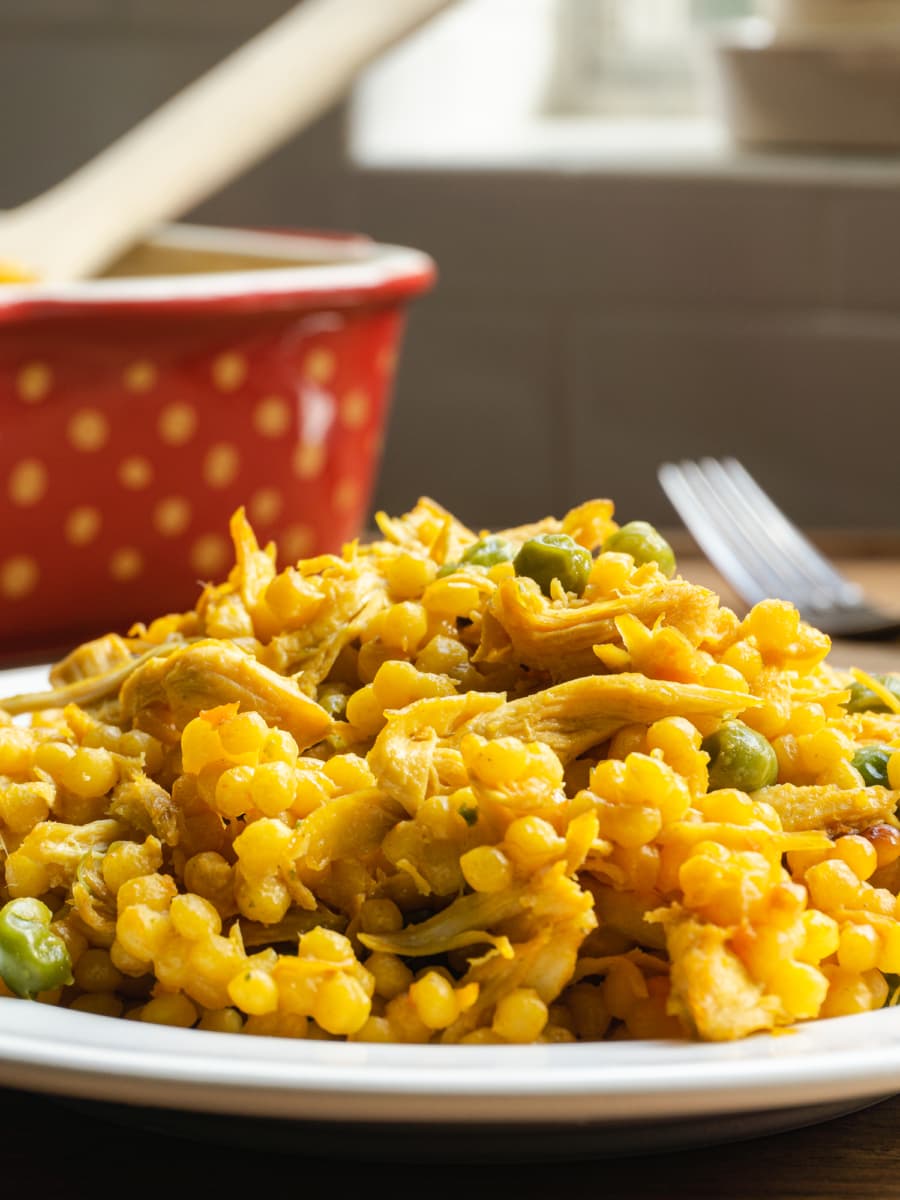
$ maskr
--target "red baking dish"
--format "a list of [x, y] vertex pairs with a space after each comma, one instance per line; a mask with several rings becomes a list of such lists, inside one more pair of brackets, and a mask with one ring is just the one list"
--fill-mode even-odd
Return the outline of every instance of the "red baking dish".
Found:
[[418, 250], [376, 244], [363, 237], [272, 233], [175, 226], [129, 256], [108, 277], [67, 285], [8, 285], [0, 289], [0, 651], [6, 661], [57, 651], [83, 638], [194, 604], [203, 581], [222, 578], [232, 562], [227, 520], [243, 504], [261, 541], [276, 540], [282, 562], [338, 548], [362, 530], [377, 471], [389, 400], [408, 301], [432, 286], [435, 264]]

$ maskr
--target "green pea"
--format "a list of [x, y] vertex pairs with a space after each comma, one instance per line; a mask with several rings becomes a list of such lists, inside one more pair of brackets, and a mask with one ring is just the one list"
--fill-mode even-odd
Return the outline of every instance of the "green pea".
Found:
[[852, 765], [861, 775], [866, 786], [888, 786], [888, 762], [894, 751], [888, 747], [875, 744], [862, 747], [857, 751], [852, 760]]
[[25, 897], [11, 900], [0, 909], [0, 976], [14, 993], [23, 998], [32, 999], [40, 992], [72, 982], [71, 961], [65, 941], [50, 928], [52, 914], [49, 908], [37, 899]]
[[[847, 712], [856, 713], [868, 711], [879, 712], [891, 711], [888, 706], [874, 691], [855, 680], [849, 687], [850, 697], [844, 706]], [[883, 685], [888, 691], [900, 700], [900, 676], [894, 675], [876, 675], [872, 677]]]
[[668, 578], [675, 574], [676, 560], [671, 546], [653, 526], [643, 521], [632, 521], [621, 527], [606, 539], [602, 548], [604, 552], [610, 551], [630, 555], [638, 566], [653, 561]]
[[552, 580], [557, 578], [565, 591], [581, 595], [587, 584], [593, 560], [590, 552], [565, 534], [542, 534], [526, 541], [515, 556], [513, 563], [517, 575], [531, 578], [537, 582], [545, 595], [550, 595]]
[[488, 568], [503, 562], [512, 561], [516, 552], [515, 547], [504, 539], [496, 535], [490, 535], [470, 545], [463, 553], [458, 561], [448, 561], [439, 568], [436, 578], [443, 578], [466, 566], [471, 566]]
[[775, 751], [767, 739], [740, 721], [726, 721], [718, 730], [703, 740], [702, 748], [710, 757], [709, 768], [709, 791], [733, 787], [745, 792], [752, 792], [775, 783], [778, 775], [778, 765]]
[[491, 567], [500, 563], [514, 560], [516, 548], [502, 537], [492, 535], [479, 540], [468, 547], [461, 556], [460, 563], [484, 567]]

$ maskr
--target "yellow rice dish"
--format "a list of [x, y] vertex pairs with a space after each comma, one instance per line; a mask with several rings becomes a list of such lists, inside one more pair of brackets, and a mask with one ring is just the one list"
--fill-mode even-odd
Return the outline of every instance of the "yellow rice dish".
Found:
[[237, 561], [226, 582], [204, 587], [195, 609], [83, 645], [52, 669], [52, 693], [0, 700], [1, 990], [94, 1014], [209, 1030], [396, 1043], [518, 1043], [666, 1037], [728, 1040], [806, 1020], [868, 1011], [892, 1002], [900, 964], [900, 678], [840, 674], [826, 663], [830, 642], [783, 601], [765, 601], [741, 620], [710, 591], [678, 577], [670, 548], [649, 525], [617, 526], [609, 500], [590, 501], [562, 517], [488, 536], [471, 531], [427, 498], [399, 519], [379, 514], [380, 540], [278, 569], [275, 547], [260, 548], [241, 510], [231, 521]]

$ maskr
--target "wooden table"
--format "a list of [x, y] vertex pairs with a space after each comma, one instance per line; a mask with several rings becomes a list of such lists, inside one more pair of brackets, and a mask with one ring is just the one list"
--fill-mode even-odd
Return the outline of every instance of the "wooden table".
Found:
[[416, 1140], [409, 1138], [402, 1159], [362, 1158], [354, 1151], [352, 1130], [348, 1130], [341, 1151], [323, 1154], [289, 1150], [247, 1150], [236, 1145], [191, 1140], [98, 1117], [57, 1100], [0, 1090], [0, 1115], [4, 1132], [1, 1173], [8, 1196], [32, 1195], [41, 1200], [95, 1200], [103, 1193], [138, 1200], [149, 1186], [162, 1198], [270, 1195], [272, 1188], [290, 1187], [298, 1195], [319, 1194], [318, 1181], [323, 1175], [337, 1200], [361, 1195], [374, 1200], [409, 1186], [430, 1200], [498, 1200], [707, 1200], [893, 1200], [900, 1195], [900, 1096], [821, 1124], [761, 1138], [668, 1153], [643, 1153], [620, 1157], [530, 1160], [523, 1140], [522, 1159], [487, 1163], [467, 1163], [463, 1146], [445, 1159], [416, 1161]]
[[[900, 1198], [900, 1096], [823, 1124], [755, 1140], [671, 1153], [568, 1162], [467, 1164], [456, 1159], [421, 1165], [371, 1163], [354, 1157], [352, 1131], [346, 1131], [346, 1153], [323, 1164], [307, 1155], [211, 1146], [134, 1127], [124, 1127], [51, 1098], [0, 1089], [0, 1128], [3, 1138], [1, 1177], [6, 1193], [37, 1195], [42, 1200], [82, 1196], [94, 1199], [108, 1189], [121, 1196], [138, 1196], [142, 1179], [164, 1196], [207, 1196], [215, 1186], [229, 1196], [253, 1195], [286, 1185], [301, 1192], [318, 1185], [318, 1165], [337, 1196], [370, 1195], [411, 1186], [431, 1200], [436, 1197], [583, 1198], [601, 1196], [610, 1200], [696, 1200], [727, 1197], [731, 1200], [859, 1200]], [[848, 572], [896, 610], [900, 610], [900, 558], [896, 559], [843, 563]], [[839, 643], [834, 650], [835, 662], [876, 670], [900, 670], [900, 643]], [[727, 602], [739, 605], [705, 563], [681, 560], [683, 574], [716, 587]]]
[[341, 1154], [325, 1158], [301, 1152], [257, 1150], [187, 1140], [104, 1120], [55, 1100], [0, 1090], [0, 1115], [3, 1132], [2, 1176], [5, 1194], [47, 1200], [97, 1197], [108, 1193], [126, 1200], [140, 1200], [143, 1182], [159, 1198], [254, 1197], [273, 1194], [332, 1195], [336, 1198], [418, 1195], [428, 1200], [628, 1200], [892, 1200], [900, 1195], [900, 1096], [824, 1124], [760, 1139], [670, 1153], [569, 1161], [466, 1163], [464, 1141], [447, 1160], [415, 1162], [415, 1142], [409, 1141], [404, 1162], [359, 1159], [349, 1127]]
[[[801, 1200], [893, 1200], [900, 1195], [900, 1096], [830, 1122], [754, 1140], [669, 1153], [611, 1158], [475, 1164], [464, 1162], [464, 1153], [438, 1162], [376, 1162], [355, 1156], [351, 1132], [341, 1155], [323, 1159], [309, 1154], [213, 1145], [103, 1121], [58, 1102], [22, 1093], [0, 1091], [4, 1151], [1, 1168], [7, 1195], [35, 1195], [40, 1200], [91, 1198], [107, 1193], [133, 1200], [147, 1193], [138, 1185], [144, 1181], [160, 1197], [257, 1196], [287, 1186], [300, 1196], [319, 1186], [313, 1172], [319, 1163], [336, 1200], [362, 1195], [375, 1200], [409, 1186], [430, 1200], [452, 1196], [456, 1200], [594, 1200]], [[408, 1158], [415, 1158], [414, 1146], [408, 1146]]]

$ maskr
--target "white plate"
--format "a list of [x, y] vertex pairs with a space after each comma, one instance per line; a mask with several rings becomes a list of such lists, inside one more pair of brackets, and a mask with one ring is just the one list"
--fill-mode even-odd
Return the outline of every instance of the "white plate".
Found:
[[[900, 1091], [900, 1008], [806, 1024], [790, 1031], [723, 1044], [660, 1041], [493, 1047], [380, 1045], [249, 1037], [161, 1027], [86, 1014], [4, 998], [0, 1002], [0, 1085], [52, 1093], [61, 1097], [140, 1107], [129, 1111], [145, 1124], [185, 1121], [188, 1114], [219, 1114], [212, 1123], [204, 1116], [186, 1130], [194, 1136], [301, 1145], [312, 1135], [316, 1149], [329, 1150], [329, 1128], [353, 1126], [355, 1153], [363, 1147], [389, 1157], [420, 1157], [440, 1153], [447, 1137], [474, 1157], [497, 1157], [516, 1146], [517, 1157], [564, 1153], [609, 1154], [712, 1142], [782, 1130], [834, 1116]], [[0, 696], [44, 686], [44, 669], [0, 673]], [[337, 1138], [334, 1152], [348, 1153], [346, 1139]], [[409, 1142], [409, 1127], [419, 1131], [419, 1141]]]
[[105, 1102], [102, 1114], [165, 1130], [225, 1142], [394, 1158], [454, 1156], [474, 1158], [606, 1155], [713, 1143], [786, 1130], [845, 1113], [897, 1091], [900, 1085], [900, 1009], [813, 1023], [794, 1032], [719, 1045], [668, 1041], [515, 1047], [392, 1046], [251, 1037], [151, 1026], [6, 999], [0, 1001], [0, 1084], [76, 1099]]

